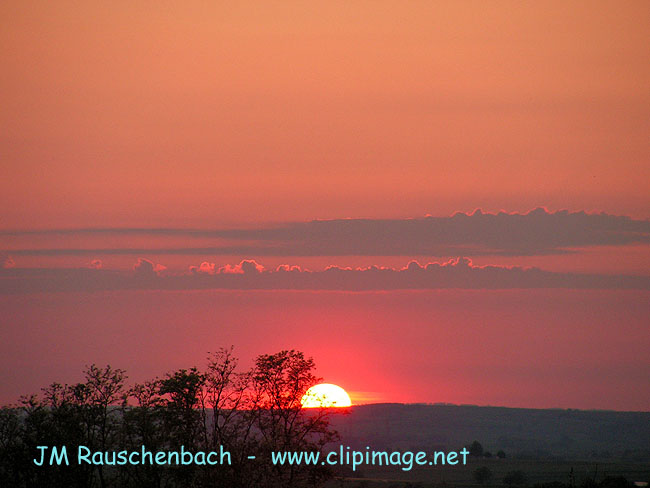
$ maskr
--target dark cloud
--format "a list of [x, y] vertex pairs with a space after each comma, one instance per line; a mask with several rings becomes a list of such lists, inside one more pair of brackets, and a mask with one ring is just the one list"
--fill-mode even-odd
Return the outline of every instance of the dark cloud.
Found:
[[139, 258], [133, 268], [135, 275], [139, 277], [153, 277], [158, 275], [165, 271], [166, 267], [160, 264], [155, 264], [151, 261], [143, 258]]
[[282, 248], [287, 255], [447, 255], [452, 254], [477, 255], [482, 254], [525, 255], [538, 255], [570, 252], [572, 248], [600, 245], [616, 246], [638, 243], [650, 243], [650, 221], [634, 220], [628, 217], [562, 211], [550, 213], [543, 209], [537, 209], [525, 214], [511, 214], [507, 213], [489, 214], [478, 210], [470, 215], [458, 213], [451, 217], [428, 217], [417, 219], [385, 220], [355, 219], [315, 221], [306, 223], [298, 223], [272, 229], [232, 231], [231, 238], [258, 240], [274, 246], [284, 243]]
[[246, 260], [234, 265], [220, 267], [207, 262], [191, 267], [187, 273], [177, 274], [166, 272], [164, 267], [140, 258], [131, 272], [87, 268], [71, 269], [38, 269], [16, 268], [0, 270], [0, 294], [39, 292], [120, 290], [125, 289], [158, 289], [181, 290], [206, 289], [269, 290], [340, 290], [355, 291], [459, 288], [460, 289], [512, 289], [535, 288], [600, 289], [650, 289], [650, 276], [588, 274], [551, 272], [535, 268], [492, 266], [474, 266], [469, 258], [458, 258], [444, 263], [430, 263], [423, 265], [413, 261], [401, 269], [372, 266], [365, 268], [345, 268], [331, 266], [322, 271], [304, 270], [296, 266], [283, 265], [273, 270], [266, 270], [254, 260]]
[[144, 276], [155, 274], [154, 269], [154, 263], [146, 259], [140, 258], [136, 263], [133, 268], [134, 272], [138, 275], [146, 275]]
[[[539, 208], [524, 214], [499, 212], [495, 215], [478, 210], [471, 214], [458, 213], [450, 217], [429, 217], [410, 219], [345, 219], [290, 223], [276, 226], [244, 229], [192, 229], [164, 228], [74, 229], [44, 231], [40, 233], [66, 236], [73, 240], [75, 236], [112, 233], [127, 239], [130, 235], [145, 234], [152, 237], [181, 236], [191, 239], [215, 240], [215, 245], [200, 246], [136, 248], [132, 247], [97, 249], [84, 249], [76, 247], [41, 249], [18, 249], [10, 251], [15, 255], [141, 255], [146, 254], [282, 256], [341, 256], [346, 255], [391, 256], [501, 255], [516, 256], [557, 254], [568, 253], [587, 246], [615, 246], [650, 243], [650, 221], [602, 213], [594, 214], [564, 211], [550, 212]], [[37, 231], [22, 232], [3, 232], [5, 236], [29, 236]]]

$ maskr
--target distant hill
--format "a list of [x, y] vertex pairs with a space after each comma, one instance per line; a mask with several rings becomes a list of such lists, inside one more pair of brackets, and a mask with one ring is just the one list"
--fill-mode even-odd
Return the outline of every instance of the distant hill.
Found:
[[458, 449], [477, 439], [486, 450], [494, 454], [501, 449], [510, 457], [526, 458], [625, 459], [632, 461], [650, 461], [650, 412], [630, 412], [541, 409], [417, 404], [373, 404], [351, 407], [349, 415], [334, 415], [333, 425], [341, 434], [343, 443], [354, 448], [392, 449], [433, 450]]

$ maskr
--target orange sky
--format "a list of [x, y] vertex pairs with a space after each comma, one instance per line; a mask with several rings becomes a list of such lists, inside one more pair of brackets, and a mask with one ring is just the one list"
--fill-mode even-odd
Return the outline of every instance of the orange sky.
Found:
[[[243, 360], [284, 348], [298, 348], [316, 359], [320, 375], [353, 391], [355, 401], [444, 401], [517, 406], [648, 409], [649, 336], [650, 252], [650, 1], [333, 1], [59, 1], [5, 0], [0, 3], [0, 335], [0, 371], [11, 372], [0, 387], [0, 404], [37, 390], [50, 381], [67, 382], [93, 361], [126, 368], [135, 381], [200, 364], [207, 351], [234, 344]], [[329, 276], [373, 276], [371, 271], [324, 270], [329, 266], [390, 266], [391, 287], [327, 287]], [[197, 274], [201, 262], [214, 271], [252, 258], [272, 271], [239, 275]], [[283, 288], [295, 275], [274, 269], [280, 264], [299, 264], [325, 283], [310, 289], [308, 271], [298, 275], [305, 287]], [[274, 291], [259, 292], [257, 282], [282, 277]], [[474, 290], [476, 275], [503, 280]], [[250, 285], [232, 292], [218, 287], [239, 281]], [[363, 221], [305, 222], [346, 218], [395, 219]], [[426, 271], [408, 261], [441, 263]], [[511, 265], [538, 266], [543, 270], [509, 269]], [[409, 278], [423, 287], [403, 291]], [[226, 252], [213, 248], [241, 240]], [[427, 277], [443, 277], [433, 288]]]
[[650, 89], [649, 2], [337, 2], [36, 2], [11, 0], [0, 5], [0, 80], [1, 228], [97, 225], [205, 225], [342, 217], [407, 217], [482, 209], [524, 211], [537, 207], [600, 210], [647, 219], [650, 187]]

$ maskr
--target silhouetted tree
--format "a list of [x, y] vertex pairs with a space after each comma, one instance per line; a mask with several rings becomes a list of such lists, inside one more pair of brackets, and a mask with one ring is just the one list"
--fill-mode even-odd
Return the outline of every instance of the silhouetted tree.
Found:
[[477, 457], [481, 457], [483, 454], [483, 447], [479, 442], [475, 440], [469, 447], [468, 445], [469, 454], [472, 456]]
[[9, 486], [13, 484], [18, 484], [21, 477], [22, 467], [22, 457], [23, 446], [24, 426], [16, 412], [16, 408], [5, 406], [0, 409], [0, 485]]
[[[151, 451], [163, 450], [168, 441], [163, 422], [163, 415], [164, 401], [160, 394], [160, 380], [151, 380], [134, 386], [128, 390], [122, 409], [122, 444], [124, 449], [131, 450], [137, 449], [144, 445]], [[125, 469], [126, 475], [123, 485], [130, 486], [128, 482], [134, 482], [138, 487], [147, 488], [157, 488], [163, 485], [167, 469], [160, 466], [146, 464], [130, 465]], [[135, 406], [128, 406], [128, 399], [135, 399]]]
[[200, 407], [202, 391], [205, 381], [205, 376], [199, 372], [197, 368], [193, 367], [189, 370], [182, 369], [170, 374], [159, 383], [159, 394], [163, 399], [165, 418], [173, 448], [179, 448], [183, 446], [188, 449], [194, 449], [200, 433], [200, 413], [197, 407]]
[[[104, 453], [110, 446], [114, 445], [115, 436], [118, 431], [118, 423], [121, 419], [115, 416], [120, 413], [115, 407], [116, 403], [123, 398], [126, 377], [124, 371], [120, 369], [113, 369], [109, 364], [104, 368], [100, 368], [93, 364], [85, 370], [85, 383], [76, 386], [75, 391], [79, 396], [79, 400], [81, 404], [81, 411], [85, 413], [87, 431], [96, 431], [91, 434], [94, 438], [93, 446]], [[104, 474], [104, 468], [101, 463], [97, 468], [101, 487], [105, 488], [108, 484]]]
[[37, 446], [67, 446], [71, 457], [78, 446], [83, 445], [92, 450], [108, 450], [116, 444], [120, 429], [121, 417], [115, 405], [123, 395], [125, 377], [122, 370], [115, 370], [108, 366], [102, 368], [92, 365], [84, 371], [85, 381], [74, 385], [65, 385], [54, 383], [42, 390], [42, 400], [35, 395], [21, 398], [20, 409], [13, 409], [20, 422], [20, 440], [15, 442], [11, 452], [16, 470], [10, 482], [0, 484], [8, 486], [94, 487], [98, 485], [103, 488], [111, 485], [115, 478], [108, 476], [103, 466], [97, 466], [75, 463], [37, 467], [31, 460], [39, 454]]
[[[321, 451], [326, 444], [337, 438], [329, 425], [329, 409], [303, 410], [300, 401], [307, 389], [317, 382], [313, 360], [296, 351], [282, 351], [276, 354], [259, 356], [250, 371], [240, 373], [231, 347], [210, 354], [205, 372], [195, 368], [178, 370], [161, 379], [155, 379], [126, 389], [124, 371], [107, 366], [103, 368], [92, 365], [84, 371], [84, 382], [72, 385], [52, 384], [43, 390], [42, 399], [36, 396], [22, 398], [20, 407], [0, 409], [0, 485], [21, 488], [46, 486], [51, 487], [106, 488], [110, 486], [148, 488], [204, 487], [255, 488], [317, 486], [332, 474], [322, 466], [274, 466], [271, 460], [270, 451]], [[143, 446], [151, 452], [179, 450], [182, 445], [187, 451], [218, 451], [222, 447], [230, 453], [232, 465], [210, 466], [161, 466], [149, 463], [123, 466], [97, 466], [73, 462], [78, 445], [87, 446], [92, 452], [137, 451]], [[51, 446], [68, 446], [71, 465], [37, 466], [31, 460], [38, 455], [38, 445]]]
[[[195, 366], [189, 370], [181, 369], [167, 375], [165, 379], [160, 380], [158, 393], [163, 399], [163, 423], [165, 432], [168, 437], [169, 447], [173, 450], [179, 450], [181, 447], [189, 451], [199, 450], [202, 438], [201, 408], [205, 377]], [[170, 472], [180, 485], [194, 486], [197, 467], [192, 465], [175, 468]]]
[[224, 486], [241, 487], [252, 486], [251, 464], [248, 456], [256, 452], [258, 443], [254, 411], [257, 407], [253, 400], [252, 383], [252, 371], [242, 373], [237, 371], [238, 361], [231, 348], [222, 348], [208, 356], [208, 365], [205, 375], [205, 391], [202, 408], [203, 435], [206, 445], [217, 451], [222, 445], [231, 455], [231, 466], [226, 469], [211, 470], [203, 476], [213, 482], [221, 482]]
[[[313, 373], [315, 365], [312, 358], [305, 358], [302, 352], [287, 350], [271, 355], [260, 355], [256, 360], [252, 375], [253, 385], [253, 402], [257, 407], [252, 411], [256, 418], [255, 426], [260, 431], [260, 448], [262, 457], [268, 458], [271, 451], [322, 451], [323, 447], [337, 438], [337, 434], [329, 428], [329, 411], [325, 409], [318, 409], [307, 412], [301, 408], [301, 400], [306, 391], [320, 380]], [[321, 466], [274, 465], [266, 464], [266, 473], [260, 470], [259, 486], [280, 487], [300, 486], [301, 483], [313, 486], [328, 476], [329, 470]]]

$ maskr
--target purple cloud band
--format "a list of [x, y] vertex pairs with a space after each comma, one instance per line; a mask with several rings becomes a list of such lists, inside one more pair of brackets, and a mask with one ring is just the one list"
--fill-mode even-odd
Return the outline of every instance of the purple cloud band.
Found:
[[635, 289], [650, 290], [650, 276], [589, 274], [552, 272], [534, 268], [491, 266], [476, 266], [467, 258], [459, 258], [443, 263], [431, 263], [421, 265], [414, 261], [401, 269], [373, 267], [352, 269], [332, 266], [322, 271], [308, 271], [295, 266], [284, 265], [269, 271], [255, 261], [246, 260], [236, 265], [219, 267], [206, 261], [199, 266], [192, 266], [186, 273], [170, 273], [165, 267], [141, 258], [131, 271], [104, 270], [97, 262], [90, 268], [56, 269], [5, 268], [0, 270], [0, 294], [44, 292], [152, 289], [184, 290], [207, 289], [257, 290], [339, 290], [356, 291], [461, 288], [468, 289], [568, 288], [573, 289]]
[[561, 254], [586, 246], [618, 246], [634, 244], [650, 244], [650, 220], [639, 220], [624, 216], [563, 211], [551, 212], [539, 208], [524, 214], [500, 212], [496, 214], [484, 213], [478, 210], [471, 214], [457, 213], [450, 217], [429, 217], [410, 219], [344, 219], [291, 223], [268, 227], [240, 229], [122, 228], [107, 229], [93, 228], [38, 231], [0, 231], [0, 236], [26, 237], [35, 234], [67, 237], [74, 242], [75, 237], [93, 235], [116, 235], [125, 240], [134, 235], [149, 235], [152, 239], [172, 236], [193, 239], [214, 240], [215, 245], [170, 247], [161, 246], [147, 248], [135, 247], [95, 248], [65, 247], [33, 249], [7, 249], [7, 253], [12, 256], [31, 255], [146, 255], [150, 254], [280, 256], [403, 256], [496, 255], [515, 256]]

